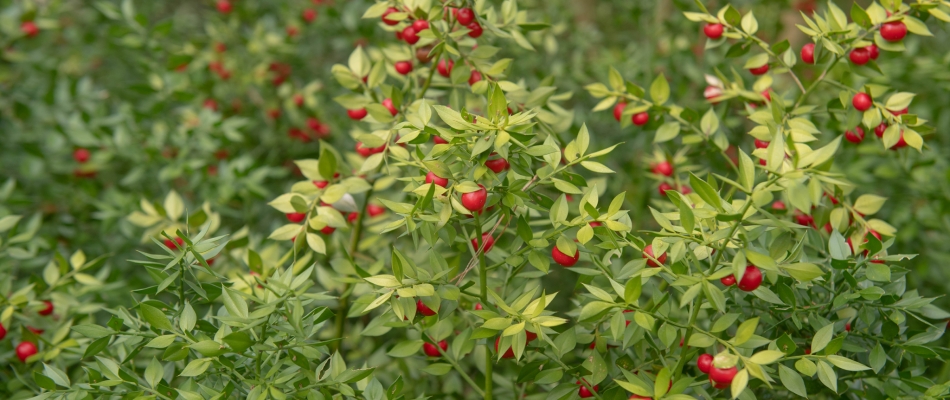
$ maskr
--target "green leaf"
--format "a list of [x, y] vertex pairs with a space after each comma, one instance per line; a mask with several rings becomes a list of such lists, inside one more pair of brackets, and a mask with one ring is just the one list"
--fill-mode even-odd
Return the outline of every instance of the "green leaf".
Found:
[[757, 21], [752, 11], [751, 11], [742, 18], [741, 23], [741, 27], [743, 31], [750, 35], [754, 35], [757, 31], [759, 26]]
[[852, 20], [858, 25], [865, 29], [869, 29], [873, 25], [870, 18], [866, 12], [857, 3], [853, 3], [850, 12]]
[[179, 318], [179, 326], [183, 332], [190, 332], [195, 326], [197, 319], [196, 314], [189, 302], [186, 302], [184, 307]]
[[726, 313], [719, 318], [714, 322], [710, 332], [716, 333], [724, 331], [733, 325], [740, 315], [741, 314], [733, 313]]
[[44, 375], [48, 377], [54, 381], [58, 385], [67, 388], [71, 386], [69, 378], [66, 373], [59, 369], [54, 366], [49, 365], [44, 363]]
[[187, 377], [198, 376], [202, 374], [210, 367], [212, 358], [202, 358], [200, 359], [196, 359], [190, 362], [178, 376]]
[[668, 83], [664, 75], [660, 74], [653, 82], [651, 85], [650, 92], [651, 97], [656, 105], [661, 105], [665, 103], [669, 98], [670, 94], [670, 88]]
[[164, 374], [164, 370], [161, 364], [154, 356], [148, 365], [145, 370], [144, 377], [149, 386], [153, 388], [160, 382]]
[[690, 171], [690, 184], [699, 196], [708, 204], [720, 211], [723, 211], [722, 200], [719, 196], [718, 192], [708, 183], [700, 179]]
[[737, 346], [742, 344], [748, 341], [753, 336], [759, 322], [759, 318], [755, 317], [741, 323], [737, 329], [736, 334], [732, 341]]
[[779, 366], [779, 376], [782, 383], [788, 390], [797, 395], [806, 398], [808, 397], [807, 391], [802, 377], [795, 371], [781, 364]]
[[784, 352], [775, 350], [763, 350], [752, 355], [749, 359], [753, 363], [761, 365], [766, 365], [771, 364], [781, 359], [785, 354]]
[[657, 131], [653, 141], [655, 143], [660, 143], [668, 141], [674, 139], [679, 135], [681, 128], [680, 123], [675, 121], [666, 123], [660, 126]]
[[833, 337], [834, 331], [834, 324], [828, 324], [817, 331], [814, 337], [813, 337], [811, 345], [812, 353], [817, 353], [825, 348], [831, 341]]
[[859, 197], [855, 202], [853, 208], [858, 212], [864, 215], [871, 215], [878, 212], [886, 201], [887, 198], [871, 194], [866, 194]]
[[833, 369], [833, 367], [826, 362], [821, 360], [817, 362], [818, 366], [818, 370], [817, 370], [819, 379], [824, 385], [833, 391], [837, 392], [837, 376]]
[[841, 356], [835, 355], [829, 355], [826, 359], [837, 367], [847, 371], [862, 371], [870, 369], [870, 368], [858, 362]]
[[155, 338], [150, 341], [145, 347], [152, 348], [165, 348], [172, 344], [175, 340], [177, 336], [175, 335], [163, 335]]
[[887, 359], [887, 355], [880, 343], [877, 343], [875, 347], [871, 350], [869, 358], [870, 367], [875, 373], [879, 373], [886, 363]]
[[143, 303], [139, 305], [139, 313], [141, 317], [153, 327], [162, 330], [169, 331], [173, 330], [172, 324], [164, 313], [160, 310], [147, 304]]
[[388, 356], [401, 358], [406, 357], [417, 354], [423, 346], [424, 342], [423, 340], [410, 340], [406, 341], [403, 341], [394, 346], [391, 350], [387, 352]]
[[88, 338], [98, 339], [99, 338], [112, 335], [114, 331], [108, 328], [93, 324], [82, 324], [71, 327], [71, 329], [84, 336]]
[[824, 271], [817, 265], [809, 263], [796, 263], [794, 264], [782, 265], [781, 268], [794, 278], [800, 281], [805, 282], [810, 281], [825, 274]]

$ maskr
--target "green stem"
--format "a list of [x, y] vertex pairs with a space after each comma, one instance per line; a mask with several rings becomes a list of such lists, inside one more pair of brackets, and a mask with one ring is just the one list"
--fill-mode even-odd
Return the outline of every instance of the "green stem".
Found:
[[[345, 323], [345, 318], [348, 312], [351, 283], [346, 283], [338, 303], [337, 314], [335, 320], [335, 338], [343, 338]], [[349, 254], [352, 262], [352, 255], [356, 253], [361, 237], [363, 230], [363, 222], [366, 214], [366, 210], [373, 193], [372, 186], [367, 193], [354, 225], [354, 230], [351, 239], [349, 250]], [[342, 345], [342, 340], [334, 343], [334, 347], [337, 351]]]
[[688, 346], [689, 340], [694, 330], [693, 326], [695, 323], [699, 313], [704, 296], [704, 293], [700, 292], [695, 301], [693, 307], [689, 320], [687, 329], [683, 339], [683, 345], [680, 356], [676, 366], [673, 371], [674, 375], [674, 380], [678, 379], [681, 375], [686, 361], [685, 353]]
[[[487, 305], [487, 294], [488, 290], [487, 285], [487, 267], [484, 258], [484, 251], [482, 251], [482, 237], [481, 212], [473, 212], [475, 219], [476, 240], [478, 245], [479, 270], [480, 290], [480, 297], [483, 304]], [[486, 364], [485, 369], [484, 398], [488, 400], [492, 400], [493, 370], [493, 361], [491, 351], [486, 348], [486, 353], [485, 360]]]
[[425, 95], [430, 86], [433, 79], [437, 64], [439, 61], [443, 52], [444, 52], [444, 46], [434, 57], [431, 62], [433, 67], [430, 69], [429, 74], [421, 89], [420, 93], [417, 99], [422, 99]]

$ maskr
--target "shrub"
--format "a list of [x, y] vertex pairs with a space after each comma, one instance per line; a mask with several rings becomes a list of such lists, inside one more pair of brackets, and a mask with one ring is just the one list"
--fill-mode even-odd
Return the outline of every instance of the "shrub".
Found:
[[[559, 27], [516, 2], [380, 1], [360, 9], [364, 24], [386, 32], [374, 46], [358, 46], [328, 72], [336, 83], [299, 82], [280, 56], [293, 51], [306, 25], [321, 17], [316, 7], [221, 0], [206, 31], [216, 42], [169, 51], [160, 65], [143, 60], [149, 101], [121, 99], [107, 107], [85, 104], [82, 99], [109, 98], [88, 80], [50, 82], [21, 64], [16, 71], [30, 77], [2, 109], [15, 118], [17, 144], [36, 152], [70, 153], [76, 163], [65, 166], [10, 152], [27, 175], [51, 181], [18, 189], [12, 179], [0, 190], [0, 216], [0, 288], [3, 394], [11, 398], [255, 398], [389, 398], [435, 396], [470, 398], [861, 398], [946, 397], [948, 386], [933, 369], [948, 353], [941, 341], [949, 315], [907, 283], [914, 256], [895, 251], [898, 228], [876, 217], [888, 200], [850, 179], [838, 161], [852, 143], [870, 143], [905, 157], [922, 150], [934, 126], [908, 109], [916, 95], [861, 76], [886, 76], [875, 59], [905, 51], [905, 42], [932, 35], [924, 19], [950, 20], [946, 2], [852, 4], [849, 16], [833, 2], [797, 25], [812, 41], [801, 48], [760, 38], [758, 17], [728, 5], [713, 13], [698, 1], [682, 14], [707, 36], [706, 48], [739, 59], [705, 73], [704, 103], [675, 104], [676, 70], [654, 76], [646, 90], [611, 66], [604, 83], [585, 82], [596, 112], [610, 111], [621, 127], [654, 132], [652, 155], [635, 163], [650, 168], [650, 199], [633, 199], [613, 182], [624, 173], [629, 149], [574, 121], [571, 91], [559, 91], [554, 76], [528, 80], [517, 63]], [[77, 13], [85, 22], [106, 18], [118, 44], [139, 55], [174, 37], [171, 22], [150, 23], [131, 3], [96, 2], [95, 14]], [[76, 221], [53, 219], [45, 231], [39, 214], [24, 221], [13, 210], [53, 199], [42, 191], [81, 193], [61, 200]], [[15, 44], [38, 39], [59, 24], [35, 17], [56, 8], [9, 6], [22, 23]], [[332, 95], [351, 137], [341, 137], [313, 115], [329, 109], [324, 97]], [[61, 105], [55, 113], [25, 109], [26, 95], [45, 92]], [[69, 138], [40, 143], [28, 132], [52, 122]], [[223, 98], [239, 92], [261, 109], [224, 111]], [[72, 233], [78, 225], [137, 239], [112, 245], [107, 238]], [[302, 157], [286, 168], [270, 146], [292, 147]], [[209, 88], [223, 100], [185, 93], [195, 84]], [[255, 136], [247, 130], [284, 128], [287, 137]], [[77, 244], [103, 250], [97, 259], [67, 248]], [[240, 20], [267, 14], [253, 30], [240, 30]], [[134, 138], [147, 144], [139, 151], [121, 152]], [[829, 136], [829, 125], [848, 129]], [[150, 185], [152, 175], [169, 185]]]

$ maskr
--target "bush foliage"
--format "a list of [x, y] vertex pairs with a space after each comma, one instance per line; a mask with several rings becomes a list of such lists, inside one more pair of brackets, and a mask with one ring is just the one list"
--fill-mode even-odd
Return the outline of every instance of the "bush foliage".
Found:
[[946, 271], [938, 268], [948, 255], [945, 132], [950, 2], [937, 0], [844, 2], [624, 2], [503, 0], [259, 1], [24, 0], [0, 5], [0, 124], [4, 181], [0, 196], [0, 396], [12, 399], [204, 399], [595, 398], [599, 399], [786, 398], [944, 398], [948, 396]]

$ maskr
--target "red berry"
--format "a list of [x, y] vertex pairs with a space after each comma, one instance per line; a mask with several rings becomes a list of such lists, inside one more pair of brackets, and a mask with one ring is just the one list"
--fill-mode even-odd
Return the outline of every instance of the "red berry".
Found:
[[353, 120], [360, 120], [367, 116], [367, 110], [364, 108], [359, 108], [361, 109], [347, 110], [347, 112], [348, 116]]
[[742, 278], [738, 283], [737, 287], [741, 290], [748, 292], [754, 291], [756, 289], [760, 286], [763, 279], [761, 271], [756, 267], [752, 265], [748, 265], [744, 274]]
[[664, 196], [666, 195], [666, 191], [671, 190], [674, 188], [669, 184], [665, 182], [663, 182], [658, 186], [658, 190], [660, 194]]
[[798, 223], [799, 224], [805, 226], [809, 226], [814, 224], [814, 219], [812, 216], [804, 214], [797, 214], [795, 217]]
[[419, 20], [414, 21], [411, 25], [416, 32], [420, 32], [424, 30], [429, 29], [429, 25], [428, 21], [419, 19], [421, 20]]
[[332, 234], [335, 230], [335, 228], [329, 226], [325, 226], [325, 227], [321, 229], [321, 233], [325, 234], [323, 235], [328, 235]]
[[881, 123], [876, 127], [874, 131], [876, 136], [880, 138], [882, 138], [884, 133], [886, 130], [888, 126], [886, 123]]
[[709, 376], [710, 380], [718, 390], [729, 386], [734, 378], [738, 371], [736, 367], [733, 367], [722, 369], [714, 367], [709, 371]]
[[475, 19], [475, 15], [472, 9], [468, 8], [462, 8], [457, 10], [455, 16], [460, 25], [466, 26], [472, 23]]
[[879, 48], [874, 44], [869, 45], [871, 46], [866, 47], [866, 48], [871, 59], [875, 60], [878, 59], [880, 53]]
[[474, 307], [474, 310], [478, 311], [483, 309], [483, 305], [482, 307], [481, 303], [476, 303]]
[[613, 114], [615, 119], [619, 122], [621, 121], [622, 115], [623, 112], [626, 106], [626, 103], [620, 102], [618, 102], [615, 106], [613, 110]]
[[898, 116], [906, 114], [910, 113], [909, 112], [909, 108], [903, 108], [905, 109], [895, 111], [891, 110], [889, 110], [894, 116]]
[[866, 93], [861, 92], [854, 95], [852, 102], [853, 107], [860, 111], [865, 111], [871, 108], [873, 104], [871, 97]]
[[481, 212], [486, 203], [488, 194], [486, 189], [481, 185], [479, 185], [480, 189], [472, 192], [465, 193], [461, 195], [461, 204], [467, 209], [474, 212]]
[[448, 179], [446, 178], [439, 177], [432, 172], [428, 172], [426, 176], [425, 181], [428, 185], [429, 184], [433, 183], [439, 186], [446, 187], [448, 183]]
[[723, 285], [727, 286], [731, 286], [735, 284], [736, 280], [734, 275], [730, 275], [725, 277], [724, 277], [720, 280]]
[[438, 136], [433, 136], [433, 140], [435, 144], [448, 144], [449, 142], [442, 138]]
[[359, 217], [359, 213], [357, 212], [352, 212], [347, 215], [347, 221], [351, 223], [355, 222]]
[[509, 164], [507, 160], [503, 158], [498, 158], [496, 159], [490, 159], [485, 162], [486, 167], [487, 167], [495, 173], [497, 174], [509, 168]]
[[54, 306], [52, 302], [48, 300], [44, 300], [45, 307], [37, 313], [43, 316], [47, 316], [52, 314], [54, 310]]
[[766, 100], [766, 101], [771, 102], [771, 95], [769, 90], [767, 89], [761, 93], [762, 95]]
[[575, 250], [575, 255], [572, 257], [565, 254], [558, 249], [556, 245], [552, 249], [552, 257], [555, 262], [560, 265], [566, 267], [570, 267], [574, 265], [578, 262], [579, 258], [579, 250]]
[[412, 63], [407, 61], [399, 61], [394, 64], [395, 69], [398, 73], [402, 75], [406, 75], [412, 72], [413, 68]]
[[482, 75], [479, 71], [473, 70], [468, 81], [469, 84], [472, 85], [482, 80]]
[[225, 14], [229, 14], [232, 10], [232, 4], [227, 0], [219, 0], [216, 5], [219, 12]]
[[633, 124], [638, 126], [642, 126], [648, 123], [650, 118], [648, 113], [646, 112], [642, 112], [636, 114], [632, 116], [632, 120]]
[[290, 213], [286, 214], [287, 219], [291, 222], [293, 223], [297, 223], [301, 222], [305, 219], [306, 219], [307, 214], [305, 213], [298, 213], [294, 212], [296, 213]]
[[367, 205], [367, 213], [368, 213], [370, 217], [375, 217], [383, 214], [386, 212], [386, 208], [377, 204], [372, 203]]
[[4, 324], [0, 323], [0, 340], [3, 340], [5, 337], [7, 333], [7, 331], [3, 325]]
[[[594, 396], [594, 394], [585, 386], [581, 385], [579, 388], [578, 393], [579, 397], [582, 398], [589, 398]], [[599, 385], [595, 385], [591, 388], [596, 392], [599, 392]], [[581, 381], [577, 381], [577, 384], [581, 384]]]
[[174, 250], [174, 249], [182, 247], [184, 242], [182, 238], [178, 237], [176, 237], [173, 242], [172, 240], [166, 239], [164, 241], [164, 245], [168, 248]]
[[890, 42], [895, 42], [900, 41], [906, 36], [907, 32], [907, 28], [905, 24], [901, 21], [894, 21], [883, 24], [880, 29], [881, 37]]
[[[509, 347], [506, 352], [502, 355], [502, 358], [513, 358], [514, 356], [513, 348]], [[495, 343], [495, 350], [497, 354], [499, 346], [500, 341], [500, 337], [497, 337]]]
[[[487, 232], [482, 234], [482, 246], [484, 249], [483, 253], [488, 253], [492, 248], [495, 242], [494, 238]], [[472, 239], [471, 241], [473, 249], [479, 250], [479, 247], [477, 239]]]
[[421, 314], [426, 317], [435, 315], [438, 313], [437, 312], [428, 307], [421, 299], [417, 301], [416, 305], [417, 309], [417, 313]]
[[709, 101], [713, 103], [718, 103], [718, 101], [713, 101], [713, 99], [722, 95], [722, 89], [718, 87], [712, 86], [707, 86], [704, 90], [704, 97]]
[[31, 342], [22, 342], [16, 346], [16, 354], [20, 361], [25, 363], [28, 358], [36, 354], [38, 350], [35, 344]]
[[218, 111], [218, 106], [217, 102], [213, 99], [206, 99], [203, 103], [202, 107], [213, 111]]
[[904, 139], [903, 130], [901, 130], [899, 140], [889, 149], [894, 150], [896, 150], [907, 146], [907, 144], [905, 140]]
[[39, 29], [35, 22], [31, 21], [23, 21], [20, 28], [22, 33], [29, 37], [34, 37], [39, 34]]
[[814, 56], [815, 44], [813, 43], [806, 43], [802, 48], [800, 53], [802, 61], [808, 64], [814, 64], [815, 60]]
[[537, 334], [526, 330], [525, 332], [526, 334], [526, 343], [529, 343], [537, 338]]
[[80, 149], [76, 149], [73, 153], [73, 158], [79, 163], [84, 163], [88, 161], [90, 157], [90, 151], [84, 148], [78, 148]]
[[477, 38], [480, 37], [483, 33], [483, 29], [480, 24], [477, 23], [479, 22], [472, 22], [471, 24], [467, 25], [467, 27], [470, 31], [467, 35], [473, 38]]
[[849, 55], [850, 61], [854, 64], [859, 65], [863, 65], [867, 63], [870, 59], [870, 54], [866, 48], [856, 48], [851, 51]]
[[765, 65], [755, 68], [750, 68], [749, 71], [752, 74], [757, 76], [762, 75], [768, 72], [769, 68], [769, 64], [765, 64]]
[[699, 355], [697, 361], [697, 366], [700, 371], [704, 373], [709, 373], [712, 367], [713, 359], [714, 359], [712, 355], [706, 353]]
[[310, 9], [305, 9], [302, 13], [302, 18], [303, 18], [305, 22], [309, 23], [313, 22], [316, 18], [317, 14], [316, 10]]
[[382, 101], [382, 105], [389, 110], [392, 116], [396, 116], [398, 112], [393, 103], [391, 99], [387, 98]]
[[854, 130], [849, 130], [845, 132], [845, 139], [853, 143], [860, 143], [864, 139], [865, 133], [862, 128], [859, 126], [852, 129]]
[[760, 149], [764, 149], [768, 147], [770, 143], [770, 142], [757, 139], [755, 139], [754, 144], [755, 148]]
[[417, 43], [420, 39], [418, 35], [416, 30], [411, 26], [407, 26], [407, 27], [403, 29], [401, 33], [402, 38], [407, 44], [413, 45]]
[[[647, 259], [647, 265], [654, 268], [659, 267], [664, 264], [667, 258], [666, 252], [657, 257], [653, 254], [652, 244], [645, 246], [642, 251], [643, 255], [642, 254], [643, 258]], [[653, 260], [655, 257], [655, 261]]]
[[704, 26], [703, 29], [704, 34], [710, 39], [714, 40], [718, 39], [722, 36], [724, 29], [723, 25], [718, 23], [712, 23]]
[[850, 323], [846, 323], [845, 325], [845, 329], [847, 332], [851, 332], [851, 325]]
[[655, 174], [666, 176], [668, 177], [673, 175], [673, 166], [667, 161], [663, 161], [654, 165], [652, 171]]
[[780, 200], [776, 200], [778, 201], [773, 202], [771, 206], [772, 209], [778, 211], [782, 211], [786, 210], [786, 206], [784, 202]]
[[437, 67], [438, 73], [442, 76], [447, 78], [450, 77], [451, 72], [454, 66], [454, 62], [451, 60], [443, 59], [439, 61]]
[[443, 352], [447, 350], [448, 345], [446, 340], [441, 340], [443, 341], [438, 342], [438, 347], [434, 344], [428, 342], [424, 343], [423, 348], [425, 354], [430, 357], [440, 357], [441, 355], [439, 349], [440, 347]]
[[394, 26], [392, 25], [396, 25], [400, 22], [396, 20], [387, 19], [386, 17], [390, 14], [394, 13], [398, 13], [400, 11], [396, 8], [394, 7], [390, 7], [386, 9], [382, 15], [382, 21], [387, 25]]

